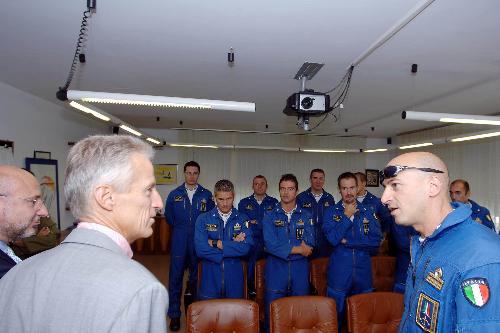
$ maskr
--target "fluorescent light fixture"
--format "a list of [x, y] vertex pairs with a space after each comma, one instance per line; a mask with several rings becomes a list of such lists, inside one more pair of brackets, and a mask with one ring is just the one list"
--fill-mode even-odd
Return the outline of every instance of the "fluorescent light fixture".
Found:
[[456, 142], [467, 141], [471, 140], [487, 138], [491, 137], [500, 136], [500, 132], [496, 131], [498, 132], [491, 132], [480, 134], [472, 135], [461, 137], [450, 139], [451, 142]]
[[91, 114], [92, 115], [97, 118], [107, 122], [108, 120], [109, 122], [111, 118], [100, 113], [94, 110], [89, 107], [85, 106], [74, 101], [72, 101], [68, 104], [71, 106], [85, 113]]
[[299, 150], [299, 148], [288, 147], [270, 146], [243, 146], [235, 145], [234, 148], [237, 149], [248, 149], [267, 150], [272, 150], [289, 151], [298, 152]]
[[365, 150], [363, 151], [367, 153], [376, 152], [384, 152], [389, 150], [385, 148], [381, 148], [379, 149], [371, 149]]
[[402, 111], [402, 119], [416, 120], [429, 121], [436, 121], [450, 123], [472, 124], [495, 125], [500, 125], [500, 117], [496, 116], [484, 116], [480, 115], [460, 114], [438, 113], [428, 112], [406, 111]]
[[171, 143], [170, 142], [169, 146], [176, 147], [196, 148], [212, 148], [216, 149], [220, 147], [213, 145], [207, 145], [189, 144], [185, 144], [177, 143], [179, 144]]
[[119, 126], [119, 127], [128, 132], [135, 135], [140, 137], [141, 135], [142, 137], [142, 134], [134, 129], [126, 125], [122, 124], [120, 125]]
[[230, 101], [214, 100], [187, 98], [143, 95], [116, 93], [70, 90], [67, 90], [67, 96], [68, 100], [79, 100], [87, 102], [98, 103], [121, 104], [161, 107], [191, 108], [202, 109], [211, 109], [229, 111], [255, 112], [255, 103]]
[[324, 153], [343, 153], [348, 152], [345, 150], [337, 150], [319, 149], [305, 149], [301, 148], [300, 150], [304, 152]]
[[153, 138], [150, 137], [149, 136], [146, 140], [152, 143], [159, 145], [161, 144], [161, 142]]
[[416, 144], [404, 146], [399, 147], [399, 149], [408, 149], [421, 147], [430, 146], [434, 144], [432, 143], [423, 143], [419, 144]]

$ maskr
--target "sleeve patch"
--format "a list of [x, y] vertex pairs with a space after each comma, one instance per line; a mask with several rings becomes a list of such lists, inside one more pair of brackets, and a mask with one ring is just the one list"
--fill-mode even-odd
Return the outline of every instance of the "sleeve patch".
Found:
[[490, 296], [490, 291], [488, 281], [484, 278], [477, 277], [475, 278], [470, 278], [462, 281], [461, 285], [462, 293], [469, 303], [476, 307], [480, 308], [487, 304], [489, 300]]

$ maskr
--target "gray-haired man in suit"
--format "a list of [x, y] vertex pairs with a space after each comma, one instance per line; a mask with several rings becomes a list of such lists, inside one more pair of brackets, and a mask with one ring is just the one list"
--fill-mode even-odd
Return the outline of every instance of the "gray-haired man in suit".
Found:
[[138, 139], [128, 136], [92, 136], [78, 142], [71, 150], [68, 157], [64, 189], [67, 201], [75, 218], [81, 223], [58, 247], [30, 258], [15, 266], [0, 281], [0, 324], [4, 333], [41, 332], [166, 332], [166, 315], [168, 296], [165, 288], [149, 271], [131, 259], [132, 253], [129, 244], [137, 239], [150, 236], [156, 211], [162, 208], [162, 200], [156, 189], [152, 163], [153, 151], [149, 145]]

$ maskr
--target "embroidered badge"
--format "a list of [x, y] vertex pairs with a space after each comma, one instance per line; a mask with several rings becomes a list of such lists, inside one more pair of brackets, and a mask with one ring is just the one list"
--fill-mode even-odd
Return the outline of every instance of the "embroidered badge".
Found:
[[418, 326], [423, 329], [424, 332], [434, 333], [436, 332], [439, 307], [439, 302], [433, 299], [427, 295], [421, 292], [419, 296], [415, 320]]
[[367, 218], [365, 217], [363, 220], [363, 231], [365, 235], [368, 235], [369, 231], [369, 222]]
[[441, 292], [444, 282], [442, 278], [443, 274], [442, 269], [443, 268], [439, 267], [433, 271], [429, 272], [425, 279], [425, 280], [435, 288]]
[[253, 210], [253, 205], [252, 204], [248, 204], [245, 208], [247, 210]]
[[482, 224], [482, 222], [480, 218], [478, 216], [475, 220], [475, 222], [480, 223], [478, 224]]
[[206, 199], [202, 199], [201, 201], [201, 205], [200, 210], [201, 211], [205, 212], [206, 210], [206, 203], [207, 203]]
[[304, 232], [304, 228], [297, 228], [296, 231], [296, 239], [298, 240], [302, 240], [303, 238]]
[[210, 232], [218, 231], [217, 230], [218, 228], [216, 224], [206, 224], [206, 230]]
[[275, 226], [278, 227], [284, 227], [285, 225], [284, 221], [280, 220], [275, 220], [274, 223]]
[[492, 220], [489, 214], [487, 214], [486, 217], [486, 219], [490, 221], [491, 223]]
[[299, 226], [303, 226], [304, 225], [304, 221], [301, 219], [300, 218], [297, 222], [298, 227]]
[[340, 222], [341, 218], [339, 215], [334, 215], [334, 217], [333, 218], [335, 222]]
[[330, 205], [328, 201], [327, 200], [324, 204], [324, 207], [329, 207]]
[[174, 198], [174, 202], [178, 202], [183, 201], [183, 196], [175, 196]]
[[241, 229], [241, 224], [240, 224], [237, 222], [234, 226], [234, 231], [240, 231]]
[[490, 297], [490, 293], [488, 281], [484, 278], [476, 277], [477, 278], [472, 278], [462, 281], [461, 286], [462, 291], [465, 298], [473, 305], [477, 307], [482, 307], [488, 303]]
[[303, 203], [302, 207], [305, 208], [311, 208], [312, 206], [312, 204], [310, 203]]
[[273, 208], [273, 206], [268, 206], [267, 209], [267, 211], [271, 211]]

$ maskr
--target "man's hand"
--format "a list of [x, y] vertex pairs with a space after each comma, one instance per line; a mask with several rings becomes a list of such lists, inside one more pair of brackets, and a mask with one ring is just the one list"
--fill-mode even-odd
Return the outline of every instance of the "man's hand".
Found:
[[355, 201], [351, 204], [343, 204], [345, 205], [344, 214], [349, 218], [350, 218], [358, 212], [359, 210], [357, 207], [357, 202]]
[[309, 246], [303, 241], [302, 241], [300, 245], [301, 246], [296, 246], [292, 247], [291, 255], [292, 254], [299, 254], [305, 257], [311, 256], [313, 248]]
[[217, 248], [221, 250], [223, 250], [223, 245], [222, 240], [217, 240]]
[[37, 236], [48, 236], [50, 234], [50, 230], [49, 227], [46, 226], [42, 228], [38, 231]]
[[344, 246], [347, 242], [348, 241], [344, 238], [342, 238], [341, 243], [342, 244], [344, 244]]
[[245, 240], [246, 236], [247, 235], [243, 232], [239, 233], [234, 239], [234, 241], [239, 242], [243, 242]]

